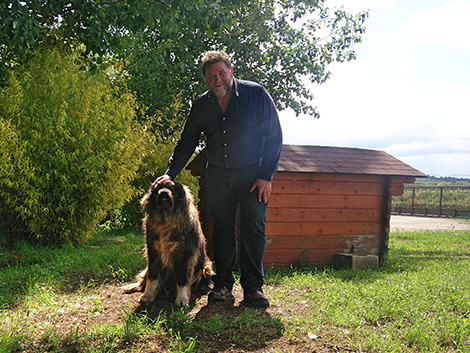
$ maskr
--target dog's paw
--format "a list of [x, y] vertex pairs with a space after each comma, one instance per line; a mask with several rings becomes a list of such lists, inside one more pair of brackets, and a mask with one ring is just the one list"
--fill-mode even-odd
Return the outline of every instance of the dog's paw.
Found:
[[177, 293], [176, 297], [175, 304], [179, 306], [185, 306], [189, 304], [190, 298], [190, 291], [188, 287], [186, 286], [184, 287], [178, 287], [177, 289]]
[[154, 300], [156, 296], [152, 294], [146, 293], [144, 293], [140, 299], [140, 302], [144, 303], [145, 302], [150, 302], [154, 301]]
[[135, 283], [132, 283], [121, 287], [122, 291], [127, 294], [142, 291], [142, 287], [139, 281]]
[[181, 298], [176, 298], [175, 303], [178, 306], [185, 306], [189, 304], [189, 298], [183, 297]]

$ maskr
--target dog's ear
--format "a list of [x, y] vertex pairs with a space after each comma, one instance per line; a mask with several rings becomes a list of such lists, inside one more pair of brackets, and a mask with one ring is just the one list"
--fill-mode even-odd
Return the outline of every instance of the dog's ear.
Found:
[[186, 196], [185, 190], [182, 184], [178, 182], [174, 182], [174, 189], [176, 198], [180, 200], [185, 200]]
[[154, 205], [158, 191], [158, 186], [152, 190], [149, 190], [143, 197], [140, 202], [140, 204], [142, 212], [147, 213]]
[[149, 203], [149, 199], [151, 195], [151, 190], [144, 195], [140, 201], [140, 205], [142, 212], [145, 212], [148, 204]]

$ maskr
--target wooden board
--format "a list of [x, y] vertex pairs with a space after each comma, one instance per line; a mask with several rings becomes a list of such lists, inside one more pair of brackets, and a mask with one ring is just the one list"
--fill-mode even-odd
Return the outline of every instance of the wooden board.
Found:
[[319, 208], [354, 209], [375, 209], [380, 210], [382, 206], [382, 196], [367, 196], [345, 195], [307, 195], [289, 194], [285, 195], [277, 194], [272, 194], [269, 203], [269, 207], [280, 208], [297, 208], [301, 207], [314, 208]]
[[273, 194], [299, 194], [322, 195], [381, 195], [383, 191], [383, 184], [379, 182], [370, 183], [359, 183], [352, 181], [327, 181], [323, 180], [319, 181], [313, 180], [275, 180], [273, 183]]
[[333, 208], [329, 209], [325, 208], [321, 208], [317, 209], [313, 208], [279, 208], [269, 206], [267, 212], [267, 222], [346, 222], [350, 221], [375, 222], [381, 222], [381, 215], [380, 210], [374, 209], [339, 209]]
[[353, 246], [353, 251], [364, 252], [364, 249], [373, 248], [378, 248], [380, 241], [378, 235], [365, 235], [352, 235], [348, 236], [342, 235], [332, 235], [302, 236], [294, 235], [290, 236], [280, 235], [273, 235], [267, 236], [267, 248], [270, 250], [294, 250], [317, 249], [347, 249], [349, 252]]
[[349, 235], [364, 234], [371, 235], [375, 234], [379, 235], [381, 231], [381, 224], [378, 222], [340, 222], [336, 223], [332, 222], [266, 222], [266, 234], [271, 235], [284, 235], [282, 236], [299, 235], [305, 236], [312, 235]]
[[408, 183], [410, 184], [415, 182], [415, 178], [397, 177], [392, 177], [392, 182], [391, 189], [390, 191], [392, 196], [400, 196], [403, 194], [404, 190], [404, 183]]

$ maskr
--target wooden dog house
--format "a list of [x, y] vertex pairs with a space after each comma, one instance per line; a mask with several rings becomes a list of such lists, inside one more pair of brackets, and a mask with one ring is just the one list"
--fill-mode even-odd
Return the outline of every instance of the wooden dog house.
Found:
[[[413, 183], [417, 177], [427, 176], [383, 151], [349, 148], [314, 146], [284, 145], [278, 170], [273, 179], [273, 190], [268, 207], [266, 223], [267, 244], [263, 262], [266, 267], [286, 267], [292, 265], [322, 267], [334, 265], [335, 253], [358, 253], [378, 256], [380, 262], [385, 262], [387, 258], [391, 209], [391, 196], [403, 194], [404, 183]], [[187, 167], [193, 175], [200, 176], [199, 209], [210, 252], [212, 234], [205, 187], [205, 173], [206, 157], [203, 150]]]

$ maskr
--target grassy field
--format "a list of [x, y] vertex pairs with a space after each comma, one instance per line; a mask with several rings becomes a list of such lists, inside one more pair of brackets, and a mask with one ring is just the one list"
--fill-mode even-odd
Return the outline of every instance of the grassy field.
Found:
[[44, 248], [21, 243], [10, 249], [0, 248], [0, 352], [282, 352], [470, 352], [470, 231], [391, 233], [389, 263], [379, 269], [366, 271], [293, 269], [266, 271], [266, 291], [272, 306], [266, 310], [254, 310], [239, 305], [242, 296], [239, 284], [235, 286], [236, 305], [207, 306], [207, 287], [199, 287], [193, 294], [191, 305], [184, 309], [172, 308], [168, 298], [161, 297], [152, 304], [138, 305], [139, 293], [125, 296], [119, 287], [133, 277], [146, 264], [139, 252], [143, 244], [141, 235], [134, 231], [104, 231], [97, 234], [87, 246], [76, 248], [68, 246], [54, 249]]

